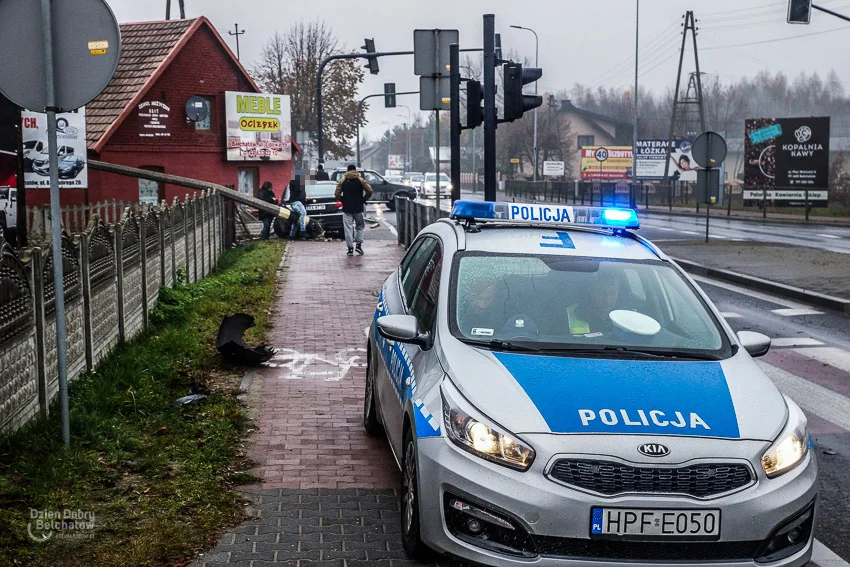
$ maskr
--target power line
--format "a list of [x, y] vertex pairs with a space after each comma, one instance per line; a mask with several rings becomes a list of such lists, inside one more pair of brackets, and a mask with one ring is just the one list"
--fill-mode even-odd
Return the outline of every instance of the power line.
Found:
[[766, 44], [813, 36], [821, 35], [831, 33], [838, 31], [845, 31], [850, 29], [850, 26], [845, 26], [843, 27], [797, 35], [781, 38], [736, 44], [704, 48], [707, 50], [714, 50], [749, 46]]

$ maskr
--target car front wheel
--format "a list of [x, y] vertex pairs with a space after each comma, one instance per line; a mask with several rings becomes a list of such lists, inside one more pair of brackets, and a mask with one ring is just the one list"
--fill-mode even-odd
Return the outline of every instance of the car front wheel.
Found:
[[369, 435], [376, 436], [381, 436], [384, 432], [383, 428], [378, 418], [375, 400], [374, 377], [373, 379], [374, 367], [371, 350], [367, 358], [366, 383], [364, 397], [364, 411], [363, 418], [364, 428]]
[[411, 429], [409, 429], [404, 438], [404, 443], [401, 500], [401, 531], [403, 547], [409, 558], [416, 560], [426, 559], [429, 554], [428, 548], [422, 541], [420, 535], [418, 472], [416, 449]]

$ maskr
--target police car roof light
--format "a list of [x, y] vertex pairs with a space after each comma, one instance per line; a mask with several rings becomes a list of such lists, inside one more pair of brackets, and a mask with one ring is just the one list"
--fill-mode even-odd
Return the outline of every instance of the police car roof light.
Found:
[[500, 221], [512, 223], [529, 224], [580, 225], [612, 229], [616, 231], [624, 229], [636, 229], [640, 227], [637, 214], [633, 209], [614, 207], [594, 207], [496, 202], [466, 201], [456, 201], [452, 209], [451, 218], [470, 221]]

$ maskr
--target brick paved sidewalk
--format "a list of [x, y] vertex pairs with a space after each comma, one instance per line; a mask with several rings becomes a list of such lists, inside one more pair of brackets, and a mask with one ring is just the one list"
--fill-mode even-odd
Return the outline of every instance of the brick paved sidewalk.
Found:
[[346, 257], [344, 242], [297, 242], [289, 246], [277, 292], [270, 343], [280, 350], [270, 363], [255, 374], [248, 397], [257, 404], [259, 431], [253, 435], [250, 456], [259, 464], [254, 473], [264, 481], [243, 491], [252, 502], [249, 511], [252, 518], [221, 538], [217, 547], [200, 557], [197, 565], [255, 567], [270, 565], [355, 567], [360, 565], [381, 566], [420, 565], [406, 559], [400, 542], [398, 490], [402, 479], [385, 440], [368, 437], [361, 426], [365, 372], [366, 329], [372, 318], [380, 285], [405, 253], [386, 228], [368, 230], [364, 256]]

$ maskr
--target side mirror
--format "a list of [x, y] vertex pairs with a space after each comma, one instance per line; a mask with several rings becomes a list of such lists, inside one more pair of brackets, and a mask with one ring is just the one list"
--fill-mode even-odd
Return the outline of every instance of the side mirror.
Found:
[[430, 348], [431, 337], [429, 333], [420, 334], [418, 330], [418, 323], [415, 317], [411, 315], [387, 315], [378, 318], [376, 322], [378, 331], [381, 336], [387, 339], [404, 343], [415, 344], [425, 349]]
[[737, 335], [742, 347], [753, 357], [759, 357], [764, 355], [768, 352], [771, 345], [771, 339], [767, 336], [763, 334], [749, 331], [739, 331]]

